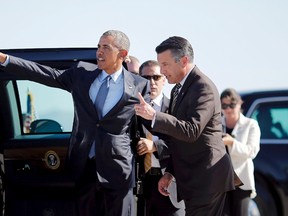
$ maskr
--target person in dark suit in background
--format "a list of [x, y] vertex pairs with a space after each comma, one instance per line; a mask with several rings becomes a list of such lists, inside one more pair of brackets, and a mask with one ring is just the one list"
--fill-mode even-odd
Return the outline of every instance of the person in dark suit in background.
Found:
[[[170, 156], [169, 150], [163, 140], [154, 134], [150, 139], [147, 136], [139, 141], [137, 147], [137, 152], [139, 155], [143, 155], [147, 157], [147, 154], [150, 154], [149, 161], [151, 158], [151, 165], [145, 170], [144, 185], [144, 194], [146, 202], [145, 207], [146, 216], [185, 216], [184, 201], [178, 202], [177, 197], [176, 183], [174, 181], [170, 186], [171, 192], [169, 196], [163, 196], [158, 190], [158, 180], [162, 177], [167, 166], [167, 163]], [[150, 80], [150, 95], [151, 103], [156, 111], [167, 113], [169, 105], [169, 100], [163, 93], [163, 88], [167, 79], [160, 72], [160, 66], [157, 61], [152, 60], [148, 60], [141, 65], [139, 71], [139, 75], [149, 80]], [[147, 133], [151, 133], [146, 128], [142, 129]]]
[[165, 196], [169, 196], [169, 186], [175, 177], [177, 182], [178, 200], [184, 199], [185, 205], [186, 216], [204, 215], [215, 216], [222, 215], [226, 195], [227, 191], [235, 189], [233, 168], [229, 156], [226, 152], [222, 139], [221, 106], [219, 94], [215, 85], [194, 63], [194, 54], [191, 44], [185, 38], [174, 36], [164, 41], [156, 47], [157, 59], [160, 65], [162, 74], [165, 75], [170, 84], [177, 83], [171, 92], [171, 96], [168, 114], [155, 111], [139, 94], [140, 104], [135, 105], [136, 114], [147, 120], [146, 124], [151, 125], [152, 129], [152, 133], [160, 133], [166, 135], [165, 142], [169, 147], [171, 153], [170, 162], [163, 177], [159, 180], [158, 187], [159, 191]]
[[135, 216], [133, 190], [135, 185], [134, 164], [134, 156], [130, 143], [130, 129], [132, 120], [135, 115], [134, 104], [139, 103], [138, 91], [148, 100], [149, 81], [139, 76], [132, 74], [121, 66], [128, 53], [130, 45], [129, 39], [122, 31], [110, 30], [103, 33], [99, 41], [96, 55], [98, 64], [80, 62], [70, 69], [60, 70], [42, 65], [36, 63], [0, 53], [0, 62], [6, 72], [12, 73], [18, 77], [41, 83], [45, 85], [63, 89], [71, 93], [74, 101], [74, 109], [75, 115], [68, 153], [67, 163], [76, 181], [76, 193], [77, 212], [79, 216]]

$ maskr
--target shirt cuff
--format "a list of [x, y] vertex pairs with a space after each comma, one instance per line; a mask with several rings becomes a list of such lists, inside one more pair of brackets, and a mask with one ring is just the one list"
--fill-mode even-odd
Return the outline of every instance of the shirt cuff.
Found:
[[6, 67], [10, 62], [10, 56], [8, 55], [6, 55], [6, 59], [4, 63], [2, 64], [0, 63], [1, 66]]
[[164, 174], [168, 174], [171, 178], [171, 180], [175, 182], [176, 180], [174, 176], [170, 173], [169, 172], [165, 172]]
[[153, 128], [155, 123], [156, 115], [157, 112], [155, 112], [155, 116], [154, 114], [151, 124], [151, 128]]

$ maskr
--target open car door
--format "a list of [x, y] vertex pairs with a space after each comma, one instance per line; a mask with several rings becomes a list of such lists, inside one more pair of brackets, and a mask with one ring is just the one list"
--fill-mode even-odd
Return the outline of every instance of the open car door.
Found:
[[[1, 193], [0, 207], [2, 215], [17, 216], [52, 215], [71, 216], [75, 215], [73, 191], [74, 187], [74, 183], [69, 176], [65, 168], [65, 162], [73, 119], [73, 102], [70, 94], [62, 90], [48, 87], [25, 80], [19, 80], [0, 71], [0, 147], [1, 177], [0, 185]], [[2, 52], [50, 66], [61, 69], [67, 68], [78, 61], [96, 62], [96, 48], [78, 48], [76, 49], [37, 49], [15, 50], [2, 50]]]

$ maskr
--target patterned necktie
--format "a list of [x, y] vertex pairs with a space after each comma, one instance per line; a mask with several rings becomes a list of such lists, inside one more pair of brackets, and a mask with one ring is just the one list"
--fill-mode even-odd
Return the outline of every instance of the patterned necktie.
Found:
[[171, 109], [171, 113], [172, 113], [175, 107], [177, 100], [177, 99], [179, 92], [180, 87], [181, 89], [181, 84], [179, 83], [177, 83], [173, 89], [172, 92], [172, 100]]
[[[144, 159], [144, 165], [145, 173], [146, 173], [151, 169], [152, 165], [152, 160], [151, 156], [152, 158], [152, 153], [146, 153]], [[152, 134], [147, 130], [146, 134], [146, 138], [150, 140], [152, 140]]]
[[100, 87], [96, 98], [94, 103], [98, 114], [100, 120], [103, 116], [103, 109], [105, 102], [109, 89], [109, 84], [111, 77], [112, 76], [107, 76], [102, 83]]
[[[152, 153], [146, 153], [144, 159], [144, 165], [145, 173], [146, 173], [151, 169], [152, 165]], [[150, 140], [153, 140], [153, 136], [147, 129], [146, 131], [146, 138]], [[152, 100], [150, 103], [150, 104], [153, 108], [154, 106], [154, 104]]]

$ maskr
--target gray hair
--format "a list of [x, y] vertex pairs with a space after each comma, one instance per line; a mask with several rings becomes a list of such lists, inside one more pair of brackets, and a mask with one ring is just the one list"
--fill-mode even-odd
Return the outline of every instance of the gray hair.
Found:
[[114, 45], [119, 49], [121, 49], [129, 51], [130, 47], [130, 41], [127, 35], [124, 33], [120, 31], [116, 30], [109, 30], [105, 32], [101, 35], [104, 36], [111, 36], [115, 39], [114, 41]]

